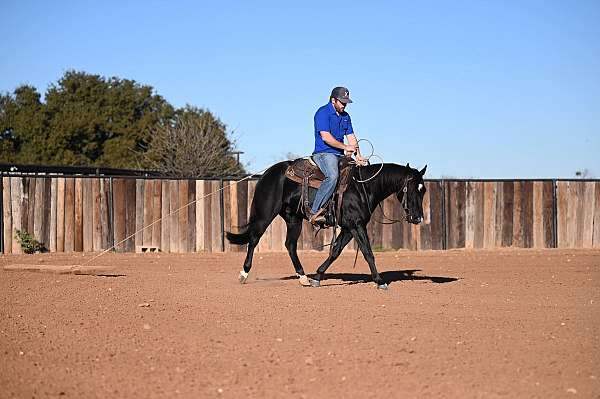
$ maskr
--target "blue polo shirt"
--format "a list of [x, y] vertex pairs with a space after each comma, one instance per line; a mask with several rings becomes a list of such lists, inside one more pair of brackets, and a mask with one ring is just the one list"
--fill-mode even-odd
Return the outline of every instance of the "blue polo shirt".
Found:
[[315, 114], [314, 118], [315, 140], [315, 146], [313, 154], [325, 152], [343, 156], [343, 150], [335, 148], [324, 142], [320, 134], [321, 131], [326, 131], [332, 134], [335, 139], [343, 143], [345, 135], [353, 134], [353, 129], [350, 116], [348, 113], [344, 112], [338, 115], [332, 103], [331, 102], [319, 108]]

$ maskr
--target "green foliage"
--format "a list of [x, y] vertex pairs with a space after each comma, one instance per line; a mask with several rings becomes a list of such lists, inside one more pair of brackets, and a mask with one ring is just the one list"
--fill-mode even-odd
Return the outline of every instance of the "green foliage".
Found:
[[108, 78], [76, 71], [67, 71], [57, 83], [50, 86], [45, 95], [45, 102], [41, 102], [41, 96], [34, 87], [23, 85], [10, 94], [0, 94], [0, 162], [27, 164], [73, 166], [96, 166], [120, 168], [142, 168], [148, 165], [146, 152], [151, 146], [154, 133], [161, 127], [175, 125], [182, 115], [192, 114], [202, 118], [210, 118], [218, 128], [213, 132], [226, 138], [225, 147], [231, 148], [232, 144], [226, 137], [226, 126], [209, 112], [191, 107], [176, 109], [150, 87], [128, 79]]
[[16, 236], [17, 241], [20, 245], [23, 252], [27, 254], [32, 254], [36, 252], [41, 252], [44, 250], [44, 246], [39, 242], [31, 235], [26, 231], [16, 230]]

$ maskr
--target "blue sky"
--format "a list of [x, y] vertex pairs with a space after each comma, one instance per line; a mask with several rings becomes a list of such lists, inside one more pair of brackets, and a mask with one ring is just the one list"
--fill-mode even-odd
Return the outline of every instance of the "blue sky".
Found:
[[313, 150], [313, 116], [316, 109], [326, 103], [331, 89], [340, 84], [348, 87], [355, 102], [348, 107], [358, 136], [373, 141], [375, 152], [387, 162], [406, 163], [416, 166], [428, 165], [428, 177], [502, 178], [573, 177], [576, 170], [588, 169], [591, 175], [600, 178], [600, 1], [378, 1], [364, 2], [306, 1], [291, 3], [276, 1], [170, 1], [0, 1], [0, 92], [11, 92], [20, 84], [29, 83], [43, 92], [69, 69], [135, 80], [152, 86], [174, 106], [195, 105], [209, 109], [232, 129], [249, 170], [257, 172], [290, 153], [304, 156]]

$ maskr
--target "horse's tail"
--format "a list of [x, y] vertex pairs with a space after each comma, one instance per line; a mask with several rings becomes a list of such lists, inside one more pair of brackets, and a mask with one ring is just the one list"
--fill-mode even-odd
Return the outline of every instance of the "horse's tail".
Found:
[[241, 228], [241, 232], [239, 233], [226, 232], [226, 237], [231, 244], [240, 245], [244, 245], [249, 243], [250, 237], [250, 231], [247, 224]]

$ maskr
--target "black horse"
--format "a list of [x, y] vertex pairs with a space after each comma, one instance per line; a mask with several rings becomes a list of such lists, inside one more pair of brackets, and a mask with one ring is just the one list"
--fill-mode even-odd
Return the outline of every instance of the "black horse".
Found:
[[354, 238], [370, 268], [373, 280], [380, 289], [387, 289], [387, 285], [377, 271], [366, 227], [375, 209], [385, 198], [394, 193], [404, 208], [407, 222], [419, 224], [423, 219], [422, 200], [426, 190], [423, 181], [426, 165], [421, 171], [392, 163], [378, 164], [353, 168], [353, 177], [343, 197], [340, 217], [337, 223], [341, 228], [339, 234], [333, 243], [328, 257], [318, 269], [313, 279], [308, 280], [297, 254], [297, 242], [301, 232], [304, 215], [299, 204], [301, 193], [301, 186], [285, 177], [285, 171], [292, 161], [284, 161], [271, 166], [263, 175], [257, 183], [251, 206], [249, 221], [238, 234], [227, 232], [227, 239], [233, 244], [243, 245], [248, 243], [247, 254], [240, 276], [240, 282], [245, 283], [251, 268], [254, 250], [264, 232], [276, 216], [280, 215], [286, 222], [287, 230], [285, 245], [301, 283], [319, 286], [324, 274], [333, 261], [339, 256], [343, 248]]

